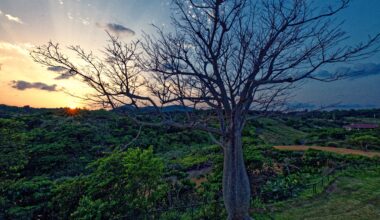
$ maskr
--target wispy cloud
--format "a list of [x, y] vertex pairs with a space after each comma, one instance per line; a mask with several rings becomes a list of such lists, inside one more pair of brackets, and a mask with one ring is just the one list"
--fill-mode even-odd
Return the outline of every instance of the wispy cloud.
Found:
[[11, 82], [12, 86], [12, 88], [23, 91], [23, 90], [30, 89], [35, 89], [47, 91], [52, 92], [58, 92], [57, 85], [50, 85], [40, 82], [29, 82], [21, 80], [16, 80], [18, 81], [13, 81]]
[[30, 43], [11, 43], [3, 41], [0, 41], [0, 52], [4, 53], [6, 52], [10, 52], [15, 53], [29, 57], [29, 50], [34, 47], [34, 45]]
[[8, 14], [0, 10], [0, 16], [3, 17], [3, 16], [8, 20], [12, 22], [19, 23], [19, 24], [23, 24], [24, 22], [18, 17], [14, 16], [10, 14]]
[[53, 67], [48, 67], [47, 70], [50, 71], [55, 72], [61, 74], [53, 79], [57, 80], [61, 80], [68, 79], [74, 76], [74, 74], [68, 69], [64, 67], [60, 66], [51, 66]]
[[0, 11], [0, 15], [3, 15], [3, 13], [5, 17], [10, 21], [21, 24], [25, 23], [20, 19], [20, 18], [9, 14], [4, 14], [4, 13]]
[[80, 18], [81, 23], [84, 25], [89, 25], [90, 24], [89, 19], [90, 18]]
[[67, 71], [67, 68], [60, 66], [51, 66], [53, 67], [48, 67], [47, 70], [55, 72], [59, 72], [59, 73]]
[[56, 80], [63, 80], [68, 79], [72, 77], [74, 77], [72, 76], [74, 75], [69, 72], [65, 72], [67, 73], [62, 73], [62, 74], [54, 78]]
[[121, 35], [129, 36], [133, 36], [135, 35], [135, 31], [120, 24], [112, 23], [108, 23], [104, 25], [100, 24], [101, 23], [96, 23], [96, 26], [100, 28], [102, 28], [109, 32], [118, 36]]
[[374, 75], [379, 75], [380, 73], [380, 64], [372, 63], [364, 63], [360, 64], [356, 64], [355, 66], [349, 67], [342, 67], [338, 68], [335, 72], [329, 71], [324, 70], [319, 72], [317, 75], [319, 77], [328, 78], [335, 75], [336, 74], [344, 76], [349, 78], [350, 79], [356, 79]]
[[71, 20], [75, 19], [74, 18], [71, 12], [67, 12], [67, 18]]
[[88, 25], [90, 24], [90, 20], [89, 17], [83, 18], [85, 17], [81, 17], [80, 13], [76, 13], [75, 17], [71, 11], [68, 11], [66, 15], [69, 20], [82, 23], [82, 24], [87, 26]]

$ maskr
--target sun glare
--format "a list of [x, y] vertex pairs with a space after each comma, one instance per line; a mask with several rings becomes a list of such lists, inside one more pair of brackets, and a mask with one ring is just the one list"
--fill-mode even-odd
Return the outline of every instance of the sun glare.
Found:
[[67, 104], [67, 108], [73, 110], [82, 108], [75, 102], [70, 102]]
[[71, 105], [67, 105], [67, 107], [65, 109], [66, 114], [70, 115], [71, 116], [77, 115], [79, 113], [80, 109], [80, 107], [74, 104], [69, 104]]

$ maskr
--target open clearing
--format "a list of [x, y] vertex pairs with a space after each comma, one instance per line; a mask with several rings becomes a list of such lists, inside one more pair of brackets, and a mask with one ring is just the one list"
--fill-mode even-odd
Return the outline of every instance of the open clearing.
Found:
[[375, 152], [358, 150], [343, 148], [330, 147], [314, 146], [307, 146], [297, 145], [293, 145], [291, 146], [274, 146], [275, 149], [281, 150], [300, 151], [305, 151], [309, 149], [312, 149], [324, 151], [336, 153], [346, 155], [357, 155], [371, 157], [379, 156], [380, 158], [380, 152]]

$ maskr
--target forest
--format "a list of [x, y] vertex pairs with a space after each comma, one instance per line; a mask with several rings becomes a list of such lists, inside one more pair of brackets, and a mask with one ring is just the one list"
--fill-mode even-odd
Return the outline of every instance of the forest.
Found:
[[[221, 219], [226, 217], [222, 194], [223, 149], [214, 143], [206, 132], [168, 127], [154, 128], [146, 126], [141, 128], [131, 121], [120, 111], [93, 110], [61, 108], [57, 109], [37, 109], [29, 107], [15, 107], [0, 105], [0, 219]], [[363, 110], [303, 111], [285, 113], [271, 112], [264, 115], [253, 112], [243, 131], [243, 151], [251, 188], [252, 199], [250, 211], [256, 219], [299, 219], [318, 210], [318, 216], [322, 216], [325, 209], [334, 209], [326, 212], [325, 219], [333, 219], [334, 213], [342, 211], [338, 201], [354, 199], [351, 209], [356, 212], [358, 206], [362, 207], [360, 213], [345, 212], [349, 219], [375, 219], [379, 216], [380, 192], [380, 158], [354, 155], [345, 155], [310, 149], [306, 151], [286, 151], [272, 148], [281, 145], [326, 146], [380, 153], [380, 129], [347, 130], [342, 126], [358, 123], [380, 124], [380, 109]], [[335, 199], [329, 207], [315, 209], [311, 207], [327, 206], [329, 199], [320, 204], [315, 200], [326, 195]], [[179, 111], [170, 113], [180, 115], [185, 113]], [[350, 202], [343, 205], [350, 207]]]

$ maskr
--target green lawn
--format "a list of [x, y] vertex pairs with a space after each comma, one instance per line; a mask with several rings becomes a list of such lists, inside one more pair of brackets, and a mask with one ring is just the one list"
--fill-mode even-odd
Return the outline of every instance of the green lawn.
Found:
[[[271, 215], [275, 218], [273, 219], [288, 220], [306, 219], [321, 220], [376, 220], [380, 219], [380, 169], [373, 170], [355, 171], [347, 172], [342, 176], [337, 179], [333, 184], [329, 186], [325, 192], [313, 198], [307, 199], [300, 199], [285, 203], [275, 208], [276, 211]], [[263, 219], [259, 217], [258, 219]]]

